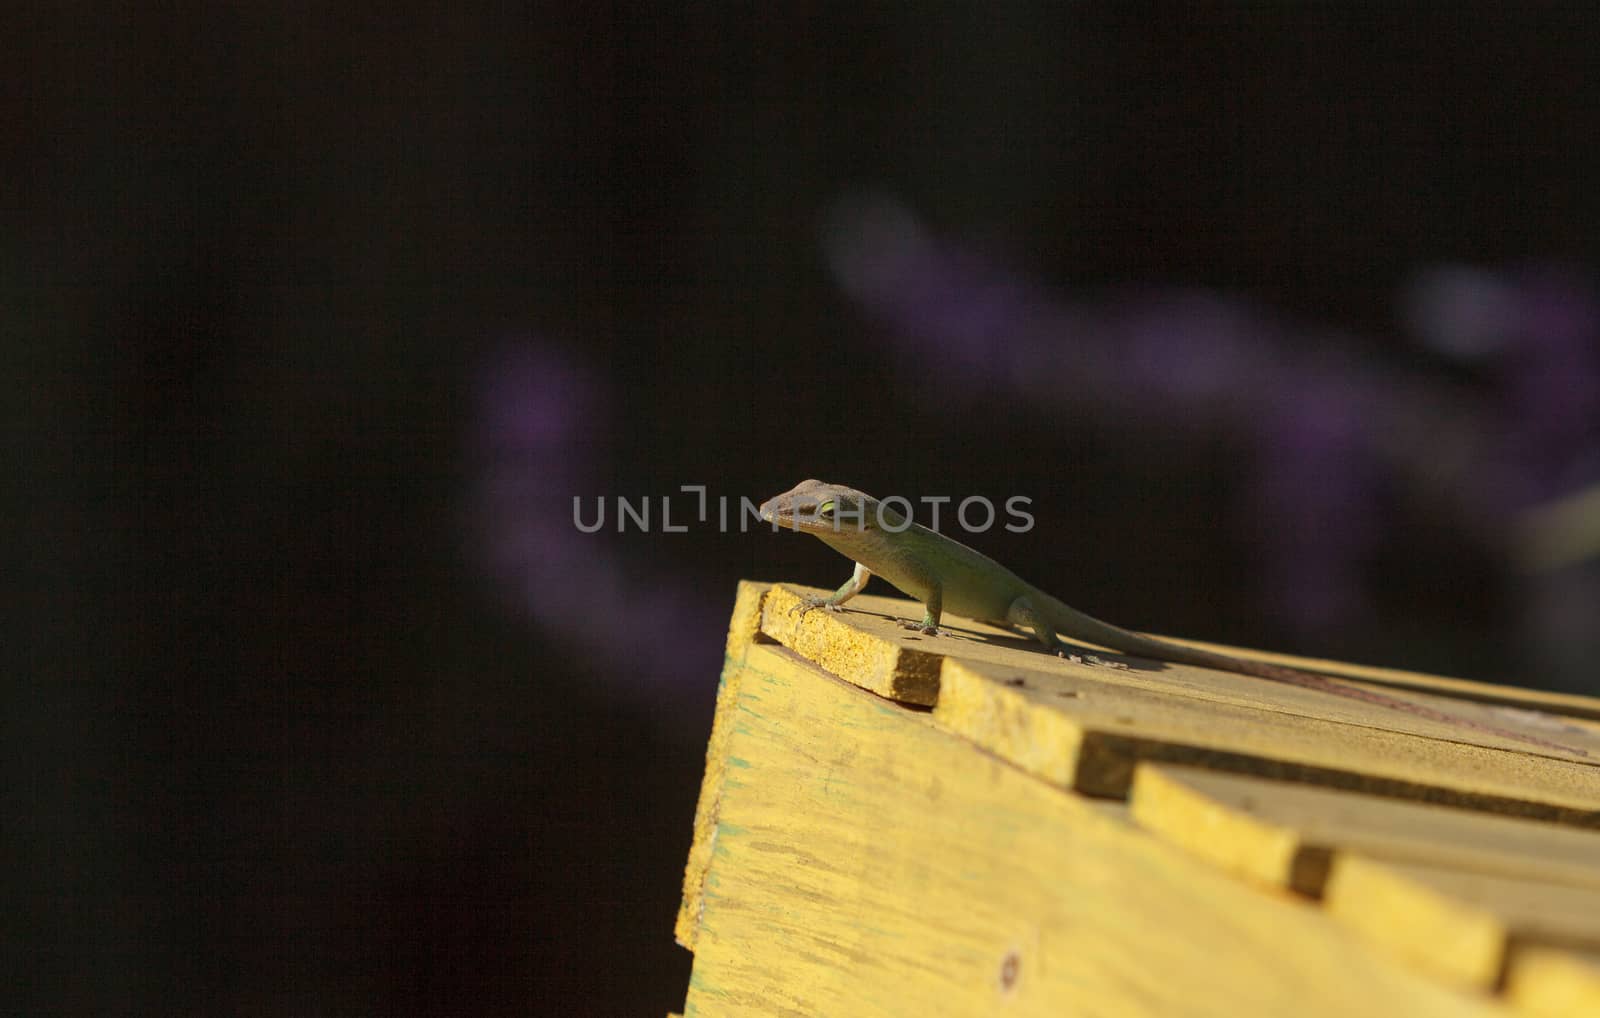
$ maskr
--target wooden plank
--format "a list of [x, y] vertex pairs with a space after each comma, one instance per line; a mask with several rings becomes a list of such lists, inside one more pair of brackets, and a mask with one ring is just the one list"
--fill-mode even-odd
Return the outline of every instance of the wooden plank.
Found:
[[1353, 851], [1373, 859], [1414, 863], [1584, 887], [1600, 891], [1600, 833], [1521, 819], [1178, 766], [1140, 764], [1130, 794], [1130, 813], [1141, 826], [1211, 863], [1256, 880], [1319, 896], [1335, 854]]
[[763, 605], [768, 594], [773, 588], [773, 584], [756, 581], [742, 580], [736, 585], [735, 602], [725, 646], [725, 659], [735, 661], [742, 661], [749, 645], [761, 638], [760, 631]]
[[[839, 677], [903, 702], [931, 704], [938, 699], [940, 658], [965, 664], [1023, 668], [1035, 673], [1079, 674], [1087, 667], [1042, 651], [1035, 642], [982, 623], [950, 617], [944, 626], [945, 636], [927, 637], [902, 629], [897, 621], [921, 610], [907, 600], [859, 596], [845, 613], [811, 612], [802, 618], [791, 610], [810, 589], [781, 585], [769, 592], [762, 620], [762, 632]], [[1545, 756], [1589, 764], [1600, 779], [1600, 729], [1585, 722], [1542, 714], [1508, 714], [1501, 708], [1428, 694], [1388, 692], [1453, 715], [1587, 750], [1588, 759], [1359, 701], [1243, 675], [1097, 651], [1107, 665], [1091, 669], [1101, 681], [1174, 696], [1285, 713], [1454, 742], [1511, 749], [1521, 756]], [[910, 692], [897, 692], [897, 682]], [[1275, 661], [1282, 656], [1260, 655]]]
[[1137, 763], [1144, 761], [1184, 764], [1592, 827], [1600, 826], [1600, 772], [1591, 766], [1508, 750], [1444, 740], [1211, 699], [1169, 695], [1106, 676], [1110, 670], [1062, 663], [1046, 670], [949, 657], [945, 662], [934, 719], [942, 726], [1045, 780], [1091, 795], [1125, 798]]
[[1345, 853], [1335, 858], [1323, 901], [1329, 914], [1380, 948], [1440, 978], [1465, 987], [1487, 990], [1498, 986], [1511, 940], [1600, 950], [1600, 890], [1403, 863], [1381, 862]]
[[717, 708], [707, 746], [706, 761], [685, 872], [683, 893], [674, 929], [675, 938], [679, 944], [693, 950], [705, 876], [711, 857], [722, 785], [726, 771], [726, 745], [731, 732], [732, 704], [738, 700], [738, 681], [742, 672], [740, 666], [749, 648], [758, 637], [762, 603], [771, 585], [764, 583], [741, 581], [737, 587], [725, 653], [725, 662], [717, 698]]
[[[1571, 733], [1600, 739], [1600, 706], [1600, 697], [1536, 690], [1367, 665], [1273, 652], [1152, 633], [1157, 639], [1356, 680], [1351, 684], [1382, 690], [1410, 690], [1450, 698], [1432, 702], [1447, 706], [1452, 699], [1489, 706], [1471, 715], [1490, 723], [1510, 722], [1509, 728], [1527, 724], [1529, 733], [1559, 739]], [[924, 638], [883, 622], [920, 617], [922, 608], [913, 601], [890, 597], [864, 595], [853, 600], [845, 613], [833, 614], [810, 613], [806, 618], [859, 631], [854, 635], [840, 634], [840, 639], [854, 639], [864, 634], [890, 639], [904, 636], [928, 651], [969, 657], [976, 645], [1007, 647], [1040, 653], [1032, 641], [1009, 629], [947, 614], [944, 626], [954, 638], [952, 647], [926, 643]], [[785, 584], [777, 588], [797, 600], [799, 595], [830, 593], [816, 588]], [[1263, 680], [1243, 678], [1246, 685]], [[1225, 674], [1202, 670], [1207, 675]]]
[[1507, 978], [1507, 997], [1517, 1012], [1530, 1018], [1571, 1018], [1600, 1015], [1600, 953], [1542, 948], [1522, 948], [1514, 952]]
[[901, 629], [896, 612], [911, 603], [876, 597], [856, 597], [848, 615], [819, 609], [800, 616], [801, 596], [826, 593], [782, 584], [769, 590], [761, 619], [761, 632], [832, 674], [879, 695], [904, 703], [932, 705], [937, 698], [940, 657], [933, 651], [933, 639]]
[[1263, 893], [1169, 847], [1128, 822], [1123, 807], [1064, 794], [937, 727], [926, 713], [897, 706], [835, 679], [784, 649], [757, 643], [749, 648], [733, 699], [718, 706], [730, 720], [714, 845], [695, 937], [695, 965], [684, 1016], [965, 1014], [1150, 1016], [1294, 1014], [1299, 1018], [1350, 1014], [1493, 1015], [1502, 1011], [1484, 998], [1451, 990], [1362, 947], [1315, 908], [1287, 895]]
[[[1302, 656], [1169, 636], [1158, 638], [1235, 656], [1248, 657], [1301, 669], [1359, 680], [1374, 687], [1431, 693], [1498, 707], [1503, 718], [1526, 718], [1529, 712], [1557, 716], [1541, 720], [1535, 716], [1531, 721], [1555, 734], [1569, 730], [1564, 723], [1571, 718], [1600, 723], [1600, 697], [1530, 688], [1525, 686], [1491, 683], [1378, 666]], [[1597, 725], [1590, 723], [1581, 723], [1574, 727], [1593, 733]]]

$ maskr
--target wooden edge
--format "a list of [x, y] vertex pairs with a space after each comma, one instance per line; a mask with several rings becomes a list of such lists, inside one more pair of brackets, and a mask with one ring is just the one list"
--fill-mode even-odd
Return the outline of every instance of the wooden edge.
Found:
[[[1158, 634], [1147, 634], [1164, 641], [1361, 681], [1377, 685], [1437, 694], [1453, 698], [1509, 708], [1515, 713], [1532, 712], [1600, 722], [1600, 697], [1497, 684], [1399, 669], [1289, 654]], [[1589, 724], [1583, 729], [1592, 732], [1595, 728]]]
[[1346, 853], [1335, 859], [1326, 897], [1329, 912], [1391, 950], [1444, 977], [1488, 990], [1500, 985], [1508, 952], [1513, 946], [1534, 945], [1600, 951], [1600, 890], [1574, 887], [1540, 880], [1468, 872], [1446, 867], [1373, 860]]
[[1592, 828], [1600, 826], [1600, 794], [1584, 764], [1249, 706], [1154, 692], [1120, 678], [1104, 678], [1092, 667], [1045, 671], [951, 658], [944, 663], [941, 698], [934, 711], [934, 723], [1047, 781], [1093, 797], [1126, 799], [1138, 764], [1147, 761], [1282, 780]]
[[[771, 1013], [1046, 1014], [1067, 1004], [1106, 1014], [1183, 1013], [1185, 1000], [1204, 1001], [1196, 1012], [1232, 1013], [1376, 1013], [1489, 1015], [1497, 1009], [1480, 996], [1455, 993], [1375, 954], [1303, 904], [1244, 887], [1132, 826], [1119, 806], [1063, 794], [976, 750], [921, 713], [895, 707], [829, 675], [785, 648], [758, 644], [750, 649], [730, 754], [752, 761], [747, 773], [764, 780], [725, 782], [725, 832], [714, 865], [687, 1013], [745, 1013], [779, 997]], [[1021, 947], [1022, 991], [986, 1007], [968, 1006], [968, 999], [986, 1001], [1005, 947]], [[856, 979], [883, 991], [871, 1006], [839, 1006]], [[945, 994], [927, 1007], [929, 983]]]
[[[1039, 708], [1021, 687], [1012, 687], [958, 661], [948, 660], [944, 665], [939, 702], [935, 705], [934, 718], [937, 725], [1035, 776], [1060, 787], [1082, 791], [1082, 759], [1087, 730], [1078, 720], [1064, 713]], [[1103, 797], [1125, 798], [1117, 789], [1111, 787]]]
[[1506, 990], [1508, 1001], [1518, 1012], [1531, 1018], [1573, 1018], [1585, 1015], [1600, 1015], [1600, 953], [1540, 947], [1515, 948], [1508, 967]]
[[1192, 855], [1225, 870], [1273, 887], [1288, 888], [1310, 894], [1320, 894], [1329, 856], [1326, 852], [1308, 851], [1295, 830], [1230, 807], [1182, 780], [1183, 769], [1141, 762], [1137, 767], [1129, 797], [1130, 815], [1137, 824]]
[[[762, 620], [762, 633], [848, 681], [898, 702], [929, 706], [937, 701], [939, 662], [942, 657], [993, 659], [1008, 638], [1029, 642], [1011, 631], [950, 615], [945, 622], [953, 637], [915, 647], [923, 638], [905, 633], [896, 620], [915, 617], [922, 609], [911, 600], [869, 595], [857, 596], [843, 615], [820, 611], [789, 615], [802, 596], [827, 595], [826, 590], [780, 583], [771, 606], [776, 610]], [[1600, 741], [1600, 698], [1510, 687], [1408, 671], [1291, 655], [1148, 633], [1158, 639], [1337, 676], [1361, 685], [1419, 692], [1475, 705], [1482, 712], [1481, 722], [1505, 728], [1520, 729], [1558, 743], [1573, 738]], [[1592, 753], [1584, 763], [1600, 768], [1600, 754]]]
[[[1199, 839], [1190, 850], [1232, 870], [1319, 896], [1332, 855], [1351, 851], [1378, 860], [1446, 868], [1500, 877], [1600, 891], [1600, 832], [1477, 811], [1173, 765], [1141, 765], [1131, 798], [1135, 815], [1147, 817], [1147, 825], [1180, 844]], [[1201, 825], [1216, 834], [1201, 839]]]
[[[1600, 951], [1600, 890], [1550, 882], [1536, 877], [1509, 877], [1425, 864], [1375, 860], [1347, 853], [1336, 858], [1326, 900], [1346, 918], [1384, 898], [1421, 922], [1402, 951], [1438, 972], [1468, 972], [1477, 986], [1495, 986], [1500, 982], [1509, 949], [1523, 944]], [[1447, 940], [1453, 931], [1471, 923], [1471, 915], [1495, 936], [1479, 956], [1458, 941]], [[1393, 937], [1404, 921], [1387, 923], [1384, 935]], [[1341, 873], [1347, 883], [1335, 891]]]
[[1438, 892], [1401, 874], [1389, 866], [1354, 855], [1342, 855], [1334, 861], [1323, 899], [1327, 913], [1376, 947], [1454, 985], [1484, 991], [1492, 991], [1500, 980], [1509, 934], [1505, 924], [1491, 911]]
[[[926, 706], [936, 704], [941, 660], [1040, 670], [1069, 670], [1076, 665], [1039, 652], [1026, 638], [1008, 630], [951, 616], [938, 639], [910, 634], [898, 623], [918, 610], [910, 601], [869, 595], [858, 596], [842, 613], [817, 611], [794, 613], [803, 598], [825, 594], [810, 587], [775, 586], [762, 622], [762, 637], [782, 644], [840, 678], [892, 700]], [[1600, 767], [1600, 725], [1523, 708], [1514, 709], [1472, 699], [1451, 699], [1448, 689], [1410, 695], [1445, 713], [1463, 715], [1462, 721], [1517, 731], [1554, 742], [1573, 741], [1593, 744], [1590, 756], [1579, 761], [1560, 749], [1532, 750], [1523, 743], [1474, 729], [1228, 673], [1167, 662], [1153, 669], [1136, 657], [1126, 662], [1117, 657], [1101, 677], [1124, 685], [1157, 686], [1171, 694], [1243, 704], [1388, 729], [1404, 730], [1436, 739], [1486, 745]], [[1287, 657], [1242, 652], [1246, 655], [1289, 661]], [[1371, 686], [1370, 681], [1344, 679], [1355, 686]], [[1319, 664], [1298, 659], [1289, 663]]]
[[726, 659], [734, 661], [742, 661], [749, 646], [759, 638], [762, 614], [761, 608], [764, 598], [774, 585], [770, 583], [750, 580], [740, 580], [737, 586], [734, 607], [731, 617], [725, 645]]
[[828, 611], [816, 610], [802, 614], [795, 610], [811, 590], [783, 584], [769, 588], [760, 619], [760, 632], [839, 678], [893, 701], [931, 707], [938, 699], [941, 654], [905, 647], [903, 642], [917, 638], [904, 635], [896, 622], [855, 612], [847, 623]]
[[771, 585], [750, 581], [738, 583], [727, 641], [727, 653], [717, 695], [715, 712], [706, 752], [706, 761], [685, 870], [682, 896], [674, 927], [675, 941], [690, 950], [694, 948], [703, 901], [704, 883], [714, 848], [721, 791], [727, 768], [726, 749], [731, 733], [733, 705], [737, 700], [745, 656], [758, 634], [763, 604]]

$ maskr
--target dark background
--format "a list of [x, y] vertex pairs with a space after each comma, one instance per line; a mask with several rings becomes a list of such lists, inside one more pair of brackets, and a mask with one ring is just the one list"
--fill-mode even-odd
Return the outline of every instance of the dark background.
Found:
[[671, 937], [727, 612], [739, 577], [838, 584], [849, 569], [818, 543], [770, 533], [577, 533], [571, 498], [662, 496], [701, 483], [715, 496], [765, 498], [813, 475], [882, 493], [1031, 496], [1038, 529], [970, 539], [1087, 611], [1138, 628], [1592, 692], [1593, 547], [1529, 566], [1515, 538], [1527, 512], [1596, 483], [1594, 224], [1600, 203], [1595, 16], [1556, 7], [1458, 13], [1086, 3], [1074, 5], [658, 6], [217, 9], [216, 5], [95, 5], [7, 12], [0, 195], [1, 403], [14, 463], [5, 490], [5, 832], [15, 907], [0, 1009], [14, 1014], [659, 1014], [681, 1005], [691, 959]]

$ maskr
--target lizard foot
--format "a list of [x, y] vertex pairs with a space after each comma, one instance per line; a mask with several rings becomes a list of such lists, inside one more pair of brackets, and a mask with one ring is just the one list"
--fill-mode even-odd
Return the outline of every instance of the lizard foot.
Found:
[[1128, 670], [1128, 664], [1121, 662], [1109, 661], [1092, 654], [1084, 654], [1062, 648], [1058, 648], [1055, 652], [1057, 656], [1077, 664]]
[[933, 626], [926, 626], [919, 622], [906, 619], [898, 620], [899, 627], [915, 631], [928, 636], [936, 636], [943, 635], [937, 627]]
[[801, 618], [813, 611], [820, 608], [833, 613], [841, 613], [844, 609], [839, 605], [831, 603], [826, 599], [815, 597], [806, 597], [791, 608], [790, 615], [798, 612]]

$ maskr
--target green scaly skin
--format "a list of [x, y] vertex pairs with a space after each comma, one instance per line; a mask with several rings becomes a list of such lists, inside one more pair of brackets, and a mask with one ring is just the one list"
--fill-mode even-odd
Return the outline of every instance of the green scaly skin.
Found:
[[987, 556], [955, 540], [913, 522], [858, 489], [807, 479], [791, 490], [767, 500], [760, 508], [760, 517], [779, 526], [811, 534], [856, 563], [851, 578], [828, 598], [808, 598], [799, 609], [802, 615], [818, 608], [837, 612], [877, 574], [926, 608], [922, 621], [901, 624], [935, 636], [944, 611], [1029, 632], [1046, 648], [1065, 656], [1061, 638], [1090, 643], [1132, 655], [1243, 674], [1325, 692], [1460, 727], [1586, 758], [1587, 751], [1448, 714], [1404, 699], [1344, 684], [1322, 675], [1154, 639], [1106, 623], [1074, 609], [1027, 582]]

